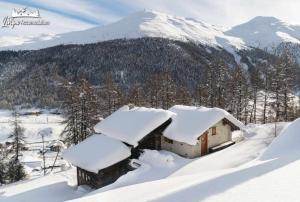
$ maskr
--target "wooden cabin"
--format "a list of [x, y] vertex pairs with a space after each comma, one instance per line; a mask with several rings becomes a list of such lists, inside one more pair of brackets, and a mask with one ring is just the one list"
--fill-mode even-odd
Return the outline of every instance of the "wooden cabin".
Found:
[[109, 166], [106, 168], [99, 170], [98, 173], [91, 172], [79, 167], [77, 167], [77, 182], [78, 186], [83, 185], [87, 185], [95, 189], [103, 187], [110, 184], [114, 182], [121, 176], [127, 173], [129, 171], [134, 169], [129, 166], [129, 158], [126, 159], [121, 161], [113, 165]]
[[123, 142], [132, 148], [132, 157], [137, 158], [143, 149], [148, 149], [161, 150], [161, 143], [162, 133], [166, 128], [172, 121], [171, 116], [175, 114], [167, 110], [150, 108], [129, 106], [126, 105], [121, 108], [105, 119], [98, 123], [95, 127], [95, 132], [105, 134], [111, 137], [117, 139]]
[[168, 109], [176, 114], [173, 118], [172, 122], [164, 132], [162, 139], [162, 149], [173, 152], [184, 157], [191, 158], [199, 157], [228, 147], [234, 144], [232, 140], [232, 131], [239, 130], [243, 127], [243, 124], [236, 119], [226, 111], [218, 108], [194, 107], [178, 105]]
[[162, 142], [163, 132], [168, 126], [172, 121], [171, 117], [170, 119], [163, 123], [155, 129], [140, 140], [137, 147], [132, 147], [132, 158], [138, 158], [141, 153], [143, 149], [157, 150], [161, 150], [162, 148]]
[[59, 140], [55, 140], [57, 141], [53, 141], [49, 143], [47, 147], [48, 147], [50, 151], [54, 152], [58, 152], [62, 151], [66, 148], [65, 144], [61, 141]]
[[101, 134], [95, 134], [85, 140], [77, 145], [73, 146], [66, 150], [63, 154], [63, 158], [65, 159], [77, 167], [77, 182], [78, 186], [83, 185], [87, 185], [93, 188], [100, 188], [114, 182], [121, 176], [125, 174], [132, 169], [129, 165], [130, 158], [131, 154], [131, 149], [120, 141], [106, 136]]
[[[161, 149], [161, 140], [163, 131], [171, 122], [171, 116], [174, 114], [166, 110], [149, 108], [124, 106], [97, 124], [94, 128], [98, 134], [94, 135], [86, 140], [73, 147], [69, 148], [63, 155], [64, 158], [73, 164], [77, 166], [77, 173], [78, 185], [88, 185], [93, 188], [99, 188], [115, 182], [118, 178], [134, 168], [130, 163], [133, 158], [138, 158], [143, 149]], [[101, 137], [101, 141], [97, 140]]]

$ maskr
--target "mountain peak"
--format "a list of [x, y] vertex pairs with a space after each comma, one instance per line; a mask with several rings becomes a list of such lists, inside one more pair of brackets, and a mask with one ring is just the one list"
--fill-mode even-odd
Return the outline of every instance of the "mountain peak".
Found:
[[280, 22], [282, 21], [278, 19], [278, 18], [270, 16], [257, 16], [255, 17], [248, 22], [248, 23], [251, 22], [258, 22], [269, 23], [273, 23]]
[[16, 49], [37, 49], [62, 44], [81, 44], [92, 43], [116, 39], [132, 39], [146, 37], [157, 37], [183, 41], [192, 41], [206, 45], [216, 47], [221, 47], [231, 51], [233, 46], [239, 48], [243, 45], [240, 40], [233, 37], [224, 36], [224, 30], [216, 26], [189, 18], [174, 16], [157, 11], [151, 10], [143, 10], [131, 14], [123, 18], [118, 21], [104, 26], [96, 27], [87, 30], [62, 34], [54, 37], [52, 40], [47, 40], [33, 39], [32, 41], [18, 47], [13, 47]]
[[132, 13], [126, 17], [125, 16], [125, 20], [127, 18], [134, 17], [132, 16], [137, 17], [154, 17], [158, 15], [166, 15], [165, 13], [161, 13], [161, 12], [155, 10], [145, 9], [143, 10], [142, 10]]
[[245, 44], [250, 46], [263, 48], [268, 47], [276, 47], [280, 44], [284, 42], [300, 43], [300, 26], [291, 25], [274, 17], [264, 16], [257, 16], [249, 21], [234, 27], [225, 33], [231, 36], [237, 37], [243, 40]]

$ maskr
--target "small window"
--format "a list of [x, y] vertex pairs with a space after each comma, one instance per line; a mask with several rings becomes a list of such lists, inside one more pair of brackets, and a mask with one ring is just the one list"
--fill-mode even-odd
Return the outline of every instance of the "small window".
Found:
[[218, 134], [216, 132], [216, 127], [212, 127], [212, 134], [213, 136]]
[[173, 144], [173, 140], [169, 139], [165, 137], [164, 138], [165, 142], [170, 143], [168, 144]]

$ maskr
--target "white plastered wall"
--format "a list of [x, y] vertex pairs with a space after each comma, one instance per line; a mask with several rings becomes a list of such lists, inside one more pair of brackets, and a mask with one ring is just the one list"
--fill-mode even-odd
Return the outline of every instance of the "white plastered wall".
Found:
[[[198, 141], [196, 145], [190, 145], [186, 143], [180, 142], [173, 140], [173, 144], [166, 141], [164, 137], [162, 137], [162, 149], [165, 150], [173, 152], [181, 156], [188, 157], [186, 158], [191, 158], [200, 157], [201, 155], [201, 144], [200, 140]], [[216, 127], [216, 135], [212, 135], [212, 128], [208, 129], [208, 149], [210, 148], [218, 145], [231, 140], [232, 134], [230, 125], [226, 124], [224, 125], [222, 120], [216, 124], [212, 127]]]

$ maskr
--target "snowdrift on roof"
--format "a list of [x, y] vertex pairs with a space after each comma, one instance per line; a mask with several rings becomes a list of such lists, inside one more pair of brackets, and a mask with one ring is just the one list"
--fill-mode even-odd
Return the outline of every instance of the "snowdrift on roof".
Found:
[[63, 158], [75, 165], [86, 170], [91, 172], [98, 173], [98, 171], [102, 169], [110, 166], [123, 160], [127, 158], [131, 155], [130, 149], [124, 144], [122, 142], [106, 136], [104, 135], [93, 135], [82, 142], [66, 150], [63, 154]]
[[134, 146], [137, 146], [139, 141], [155, 129], [164, 123], [174, 115], [172, 112], [166, 110], [160, 109], [149, 108], [141, 107], [133, 107], [131, 110], [128, 106], [124, 106], [118, 110], [102, 121], [95, 126], [95, 130], [97, 133], [101, 133], [111, 137], [122, 141]]
[[228, 120], [238, 127], [243, 129], [243, 124], [223, 109], [217, 108], [196, 107], [179, 105], [175, 105], [168, 110], [175, 113], [177, 115], [172, 117], [172, 122], [163, 133], [167, 137], [174, 140], [192, 145], [197, 145], [197, 138], [200, 136], [208, 129], [224, 118]]
[[286, 127], [279, 135], [278, 137], [274, 139], [274, 140], [268, 148], [259, 159], [264, 160], [279, 158], [282, 157], [292, 157], [299, 156], [300, 158], [300, 149], [299, 145], [300, 139], [300, 118], [299, 118], [293, 122]]

